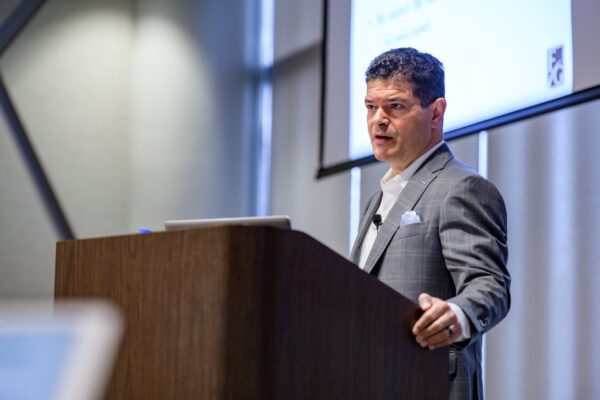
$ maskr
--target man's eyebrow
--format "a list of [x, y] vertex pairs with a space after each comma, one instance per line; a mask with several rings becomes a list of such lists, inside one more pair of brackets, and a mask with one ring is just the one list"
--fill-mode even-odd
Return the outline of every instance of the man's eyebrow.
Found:
[[[401, 97], [391, 97], [393, 98], [386, 99], [385, 98], [384, 103], [388, 104], [395, 103], [402, 103], [406, 102], [406, 99], [404, 99]], [[374, 100], [371, 99], [365, 96], [364, 103], [374, 103]]]
[[[404, 96], [402, 95], [394, 95], [394, 96], [387, 98], [382, 99], [387, 102], [400, 101], [405, 101], [408, 99]], [[365, 101], [373, 101], [367, 94], [365, 97]]]
[[386, 99], [386, 102], [392, 102], [405, 101], [406, 99], [400, 96], [396, 96]]

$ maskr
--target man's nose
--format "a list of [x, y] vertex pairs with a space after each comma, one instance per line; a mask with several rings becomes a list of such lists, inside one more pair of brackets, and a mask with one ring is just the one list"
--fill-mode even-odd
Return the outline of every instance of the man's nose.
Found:
[[379, 107], [376, 111], [373, 119], [376, 124], [381, 125], [388, 125], [389, 123], [389, 119], [383, 108]]

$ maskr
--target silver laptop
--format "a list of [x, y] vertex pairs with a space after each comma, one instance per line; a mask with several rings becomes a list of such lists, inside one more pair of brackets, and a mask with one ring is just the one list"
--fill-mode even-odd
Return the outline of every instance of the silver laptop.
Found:
[[41, 399], [58, 400], [94, 400], [101, 399], [115, 358], [122, 331], [122, 318], [115, 308], [103, 302], [84, 303], [51, 305], [47, 303], [41, 304], [12, 304], [0, 303], [0, 399], [37, 400]]
[[212, 226], [233, 225], [256, 226], [272, 226], [287, 229], [291, 229], [291, 222], [289, 216], [281, 215], [276, 215], [274, 216], [244, 217], [232, 218], [199, 219], [177, 220], [170, 220], [165, 223], [165, 229], [169, 230], [204, 227]]

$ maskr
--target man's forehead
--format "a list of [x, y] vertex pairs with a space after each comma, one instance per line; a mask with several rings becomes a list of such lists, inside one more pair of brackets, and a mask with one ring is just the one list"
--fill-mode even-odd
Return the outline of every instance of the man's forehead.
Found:
[[367, 92], [366, 96], [373, 95], [393, 96], [404, 97], [411, 97], [413, 94], [413, 88], [412, 84], [404, 80], [394, 79], [374, 79], [367, 82]]

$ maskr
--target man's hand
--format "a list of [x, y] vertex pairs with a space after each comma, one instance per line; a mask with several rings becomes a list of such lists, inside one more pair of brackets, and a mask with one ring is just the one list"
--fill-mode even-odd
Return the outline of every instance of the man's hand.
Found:
[[433, 349], [449, 345], [462, 334], [462, 328], [456, 315], [450, 307], [447, 302], [435, 297], [433, 297], [426, 293], [422, 293], [419, 297], [419, 306], [425, 312], [414, 325], [412, 331], [416, 337], [416, 341], [423, 347], [427, 347]]

